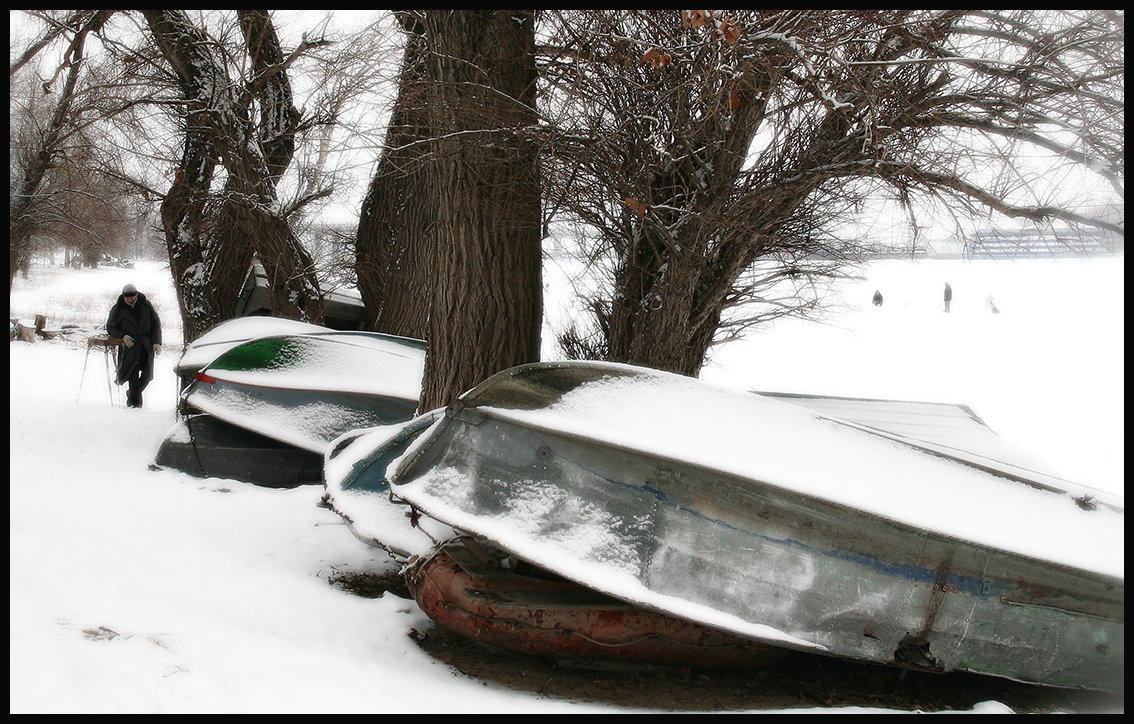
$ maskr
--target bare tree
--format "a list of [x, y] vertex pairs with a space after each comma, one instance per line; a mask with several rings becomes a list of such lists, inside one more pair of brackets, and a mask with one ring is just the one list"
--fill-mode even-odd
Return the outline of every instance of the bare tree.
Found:
[[42, 87], [47, 94], [57, 78], [62, 75], [52, 113], [43, 125], [33, 127], [34, 114], [25, 117], [22, 129], [29, 132], [14, 146], [11, 161], [15, 165], [10, 176], [10, 291], [17, 271], [27, 263], [33, 234], [46, 224], [44, 212], [51, 200], [58, 201], [54, 194], [45, 192], [44, 183], [51, 171], [60, 165], [67, 142], [83, 125], [72, 111], [81, 72], [84, 66], [86, 39], [106, 23], [113, 11], [73, 11], [65, 19], [52, 21], [46, 32], [10, 67], [10, 78], [52, 41], [61, 37], [68, 38], [62, 62], [55, 72], [55, 76]]
[[[386, 119], [390, 113], [390, 89], [397, 84], [391, 76], [399, 69], [400, 32], [390, 12], [376, 10], [371, 22], [361, 28], [316, 30], [330, 42], [299, 59], [293, 66], [296, 80], [308, 89], [303, 103], [307, 119], [299, 129], [292, 176], [281, 188], [281, 196], [298, 235], [315, 257], [323, 291], [348, 286], [361, 288], [356, 267], [363, 266], [356, 253], [358, 229], [365, 226], [366, 201], [360, 215], [354, 189], [365, 188], [372, 171], [370, 151], [388, 136]], [[350, 192], [351, 209], [343, 208], [344, 190]]]
[[[267, 11], [237, 10], [249, 74], [239, 81], [230, 77], [227, 49], [194, 24], [182, 10], [141, 10], [163, 58], [172, 70], [183, 100], [183, 148], [175, 179], [162, 204], [162, 217], [187, 340], [191, 341], [215, 324], [228, 317], [254, 255], [264, 264], [273, 293], [272, 312], [279, 316], [317, 321], [321, 318], [320, 295], [311, 257], [296, 238], [279, 206], [276, 186], [292, 158], [298, 120], [287, 75], [288, 63]], [[223, 188], [215, 194], [212, 185], [221, 171]]]
[[89, 128], [72, 136], [72, 141], [45, 178], [40, 190], [42, 199], [36, 212], [38, 237], [48, 240], [52, 249], [64, 248], [66, 263], [96, 266], [107, 256], [121, 256], [123, 247], [135, 236], [134, 220], [137, 216], [135, 205], [136, 197], [128, 186], [103, 172], [97, 141], [88, 133], [97, 129]]
[[589, 260], [606, 275], [600, 293], [590, 299], [591, 325], [566, 331], [562, 340], [570, 352], [697, 375], [712, 343], [779, 315], [807, 313], [822, 296], [806, 289], [846, 270], [865, 250], [861, 241], [843, 236], [841, 226], [871, 198], [887, 192], [913, 214], [923, 200], [939, 200], [960, 215], [991, 209], [1005, 216], [1107, 225], [1044, 198], [1044, 174], [1026, 172], [1020, 161], [1041, 149], [1056, 161], [1088, 168], [1121, 190], [1124, 179], [1122, 13], [1111, 11], [943, 11], [895, 10], [661, 11], [563, 11], [548, 15], [549, 59], [541, 71], [550, 89], [544, 110], [558, 130], [546, 180], [549, 204], [590, 230]]

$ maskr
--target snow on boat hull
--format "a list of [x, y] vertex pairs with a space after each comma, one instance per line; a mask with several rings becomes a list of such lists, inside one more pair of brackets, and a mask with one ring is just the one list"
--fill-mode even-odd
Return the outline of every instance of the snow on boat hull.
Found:
[[196, 373], [194, 381], [182, 394], [186, 405], [227, 422], [296, 447], [322, 455], [330, 441], [352, 430], [410, 420], [416, 411], [424, 362], [424, 344], [413, 340], [366, 333], [339, 333], [332, 335], [283, 335], [258, 338], [233, 346]]
[[387, 340], [408, 350], [418, 350], [423, 353], [427, 344], [422, 340], [372, 332], [335, 329], [283, 318], [267, 317], [247, 317], [227, 320], [216, 325], [185, 347], [174, 368], [175, 374], [187, 383], [191, 382], [196, 374], [229, 350], [249, 342], [270, 337], [295, 336], [320, 337], [347, 342], [361, 340]]
[[[964, 670], [1046, 685], [1123, 691], [1124, 647], [1123, 513], [1075, 495], [1052, 493], [1048, 482], [1035, 487], [778, 402], [709, 387], [690, 379], [615, 365], [565, 364], [528, 365], [501, 373], [465, 395], [391, 468], [391, 490], [424, 513], [568, 579], [632, 603], [770, 644], [854, 659], [941, 671]], [[1114, 551], [1119, 561], [1097, 565], [1057, 554], [1075, 537], [1098, 551]], [[1031, 534], [999, 535], [995, 528], [1016, 514], [1034, 520]], [[640, 418], [628, 417], [635, 405], [643, 408]]]
[[289, 335], [311, 335], [336, 336], [342, 333], [325, 327], [283, 318], [267, 317], [252, 317], [227, 320], [216, 325], [185, 347], [174, 368], [174, 373], [187, 384], [191, 382], [196, 374], [226, 352], [248, 342], [267, 337]]
[[691, 622], [638, 607], [561, 578], [549, 576], [536, 569], [502, 568], [491, 550], [452, 542], [413, 562], [405, 574], [409, 590], [423, 611], [439, 626], [480, 642], [561, 661], [604, 660], [701, 668], [754, 668], [771, 665], [783, 659], [786, 651]]
[[433, 411], [399, 424], [348, 433], [333, 442], [327, 450], [323, 463], [324, 505], [342, 517], [353, 534], [362, 541], [384, 550], [396, 559], [407, 560], [414, 556], [428, 555], [434, 548], [437, 540], [446, 540], [459, 535], [449, 527], [425, 518], [411, 518], [413, 511], [407, 503], [392, 498], [386, 477], [388, 466], [403, 454], [412, 442], [439, 419], [440, 411]]

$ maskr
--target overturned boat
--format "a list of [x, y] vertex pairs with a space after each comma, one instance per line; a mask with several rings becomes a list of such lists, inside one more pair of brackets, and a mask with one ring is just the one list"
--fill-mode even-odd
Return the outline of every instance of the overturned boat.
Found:
[[414, 418], [404, 423], [348, 432], [334, 441], [327, 449], [323, 465], [324, 504], [342, 517], [353, 534], [367, 544], [383, 549], [394, 558], [407, 562], [412, 558], [429, 555], [439, 542], [459, 537], [461, 532], [427, 517], [416, 515], [411, 506], [392, 497], [387, 477], [389, 466], [403, 455], [412, 443], [442, 417], [443, 411], [437, 410]]
[[942, 672], [967, 671], [1044, 685], [1122, 691], [1124, 675], [1124, 512], [1122, 499], [1060, 479], [986, 446], [978, 452], [823, 414], [791, 401], [713, 387], [696, 380], [638, 368], [600, 363], [546, 363], [512, 368], [485, 381], [417, 431], [399, 456], [376, 466], [394, 499], [407, 502], [416, 512], [563, 578], [627, 603], [764, 644], [846, 658]]
[[182, 397], [189, 406], [229, 423], [300, 448], [321, 454], [332, 440], [351, 430], [409, 420], [416, 412], [424, 363], [424, 342], [374, 333], [353, 332], [330, 335], [282, 335], [265, 337], [245, 342], [228, 350], [197, 372]]
[[174, 367], [175, 374], [186, 383], [192, 382], [195, 375], [226, 352], [245, 343], [269, 337], [285, 335], [324, 336], [336, 336], [344, 333], [325, 327], [289, 319], [263, 316], [255, 316], [227, 320], [216, 325], [185, 347]]
[[[354, 288], [341, 288], [323, 291], [321, 296], [323, 325], [328, 328], [338, 330], [365, 330], [368, 324], [369, 318], [359, 292]], [[273, 305], [272, 300], [272, 289], [267, 272], [260, 260], [256, 257], [250, 264], [233, 309], [234, 318], [266, 318], [270, 316]]]
[[327, 444], [349, 431], [401, 422], [413, 418], [417, 408], [425, 351], [424, 341], [371, 332], [339, 331], [295, 321], [252, 316], [219, 324], [186, 348], [174, 369], [181, 381], [180, 418], [160, 447], [154, 463], [198, 476], [225, 477], [275, 487], [320, 483]]
[[389, 466], [400, 458], [415, 440], [443, 417], [444, 410], [436, 410], [402, 424], [356, 431], [344, 435], [329, 447], [324, 464], [325, 493], [321, 503], [340, 515], [357, 538], [403, 562], [407, 588], [414, 599], [438, 626], [483, 643], [550, 659], [565, 665], [591, 665], [600, 660], [608, 665], [674, 665], [703, 668], [763, 667], [781, 660], [786, 650], [623, 601], [549, 572], [418, 512], [391, 494], [388, 478]]

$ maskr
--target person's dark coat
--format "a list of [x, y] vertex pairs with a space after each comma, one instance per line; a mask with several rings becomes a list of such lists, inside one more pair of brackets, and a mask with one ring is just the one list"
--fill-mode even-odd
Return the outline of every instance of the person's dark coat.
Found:
[[127, 335], [131, 336], [135, 343], [132, 348], [123, 344], [118, 346], [118, 355], [117, 384], [123, 384], [139, 371], [142, 371], [140, 381], [143, 386], [153, 378], [154, 358], [154, 345], [162, 345], [162, 335], [159, 317], [145, 295], [139, 292], [133, 306], [128, 305], [121, 294], [110, 311], [106, 325], [107, 332], [110, 337], [123, 338]]

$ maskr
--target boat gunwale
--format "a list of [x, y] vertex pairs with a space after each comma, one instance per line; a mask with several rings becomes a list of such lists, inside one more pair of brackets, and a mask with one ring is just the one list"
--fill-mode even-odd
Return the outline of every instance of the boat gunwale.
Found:
[[[389, 341], [401, 344], [406, 347], [423, 352], [427, 352], [427, 341], [415, 338], [363, 330], [337, 330], [327, 328], [304, 332], [299, 331], [285, 332], [276, 331], [267, 334], [199, 343], [195, 341], [185, 346], [174, 368], [176, 376], [183, 377], [209, 368], [219, 359], [232, 350], [253, 342], [279, 338], [306, 338], [355, 337], [367, 339]], [[213, 347], [225, 345], [229, 346], [203, 364], [183, 365], [182, 360], [193, 353]], [[331, 339], [327, 341], [350, 344], [349, 340]], [[223, 321], [204, 334], [207, 334], [224, 325]]]
[[[336, 388], [326, 388], [311, 386], [288, 386], [261, 384], [229, 379], [205, 369], [195, 374], [193, 382], [194, 385], [198, 383], [211, 384], [215, 381], [236, 387], [243, 387], [255, 389], [262, 389], [301, 393], [306, 392], [321, 394], [333, 394], [393, 400], [412, 403], [419, 403], [419, 398], [387, 393], [369, 392]], [[184, 393], [187, 398], [191, 392], [191, 388]], [[213, 381], [201, 378], [204, 376], [210, 377]]]

